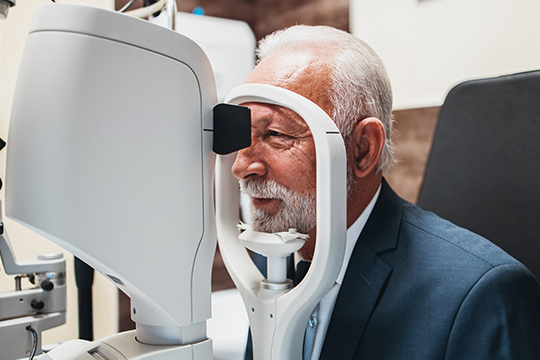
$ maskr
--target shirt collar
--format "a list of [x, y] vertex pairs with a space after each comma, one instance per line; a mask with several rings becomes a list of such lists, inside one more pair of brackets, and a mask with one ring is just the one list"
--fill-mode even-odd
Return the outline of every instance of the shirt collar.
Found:
[[370, 215], [379, 196], [381, 190], [381, 186], [379, 186], [378, 190], [362, 213], [357, 219], [347, 230], [346, 246], [342, 266], [337, 278], [335, 282], [341, 285], [353, 251], [357, 241]]
[[[379, 196], [381, 189], [382, 185], [380, 185], [377, 191], [373, 197], [370, 202], [361, 214], [351, 226], [347, 229], [346, 238], [346, 244], [344, 256], [341, 269], [335, 282], [340, 285], [342, 284], [349, 261], [357, 241], [372, 211]], [[295, 266], [303, 258], [298, 251], [294, 255], [294, 262]]]

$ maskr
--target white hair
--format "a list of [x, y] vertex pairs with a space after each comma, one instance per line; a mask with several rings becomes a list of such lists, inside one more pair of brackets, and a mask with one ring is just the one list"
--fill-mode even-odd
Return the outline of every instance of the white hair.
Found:
[[260, 178], [247, 180], [240, 178], [239, 183], [241, 191], [251, 197], [255, 197], [269, 199], [277, 199], [282, 202], [276, 215], [271, 215], [266, 211], [260, 208], [254, 206], [252, 202], [250, 204], [250, 223], [255, 231], [274, 233], [282, 231], [286, 231], [291, 228], [295, 228], [302, 233], [307, 233], [317, 225], [316, 210], [316, 189], [302, 193], [293, 191], [288, 188], [273, 181]]
[[393, 162], [393, 147], [391, 139], [392, 127], [392, 92], [390, 82], [384, 64], [374, 51], [364, 42], [358, 38], [346, 32], [327, 26], [312, 26], [298, 25], [272, 33], [259, 42], [257, 53], [259, 61], [275, 51], [288, 51], [301, 50], [311, 46], [326, 46], [330, 55], [331, 83], [327, 95], [333, 106], [333, 119], [341, 133], [347, 146], [357, 123], [361, 120], [370, 117], [378, 118], [383, 124], [385, 131], [385, 143], [378, 165], [378, 170], [384, 173], [388, 171]]

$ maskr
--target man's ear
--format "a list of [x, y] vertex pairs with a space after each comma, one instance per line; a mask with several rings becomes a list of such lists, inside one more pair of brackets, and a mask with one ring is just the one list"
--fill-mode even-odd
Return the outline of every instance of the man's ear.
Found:
[[377, 171], [377, 165], [381, 155], [385, 140], [385, 133], [383, 124], [379, 119], [372, 117], [364, 119], [357, 123], [353, 132], [353, 136], [351, 140], [353, 159], [353, 168], [355, 177], [359, 178], [363, 178], [373, 172]]

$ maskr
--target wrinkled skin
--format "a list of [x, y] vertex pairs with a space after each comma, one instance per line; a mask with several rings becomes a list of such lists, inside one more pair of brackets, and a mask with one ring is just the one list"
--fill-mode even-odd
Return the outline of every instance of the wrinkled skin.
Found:
[[[308, 126], [301, 117], [289, 109], [273, 105], [257, 103], [248, 103], [252, 117], [252, 145], [248, 148], [239, 151], [232, 169], [233, 175], [239, 179], [250, 180], [260, 178], [274, 181], [298, 193], [308, 192], [316, 190], [316, 160], [314, 140]], [[327, 96], [330, 79], [330, 69], [327, 63], [331, 49], [313, 46], [283, 53], [273, 53], [260, 62], [247, 79], [246, 83], [268, 84], [281, 87], [295, 92], [313, 101], [331, 116], [333, 108]], [[375, 169], [384, 143], [384, 130], [380, 121], [374, 118], [358, 119], [351, 141], [348, 145], [348, 166], [352, 168], [354, 178], [347, 206], [347, 226], [351, 225], [365, 208], [375, 193], [381, 181], [381, 174]], [[270, 199], [252, 198], [252, 205], [265, 210], [271, 215], [275, 215], [281, 206], [280, 199]], [[316, 229], [312, 229], [309, 233], [310, 239], [300, 251], [304, 259], [311, 259], [314, 253]]]

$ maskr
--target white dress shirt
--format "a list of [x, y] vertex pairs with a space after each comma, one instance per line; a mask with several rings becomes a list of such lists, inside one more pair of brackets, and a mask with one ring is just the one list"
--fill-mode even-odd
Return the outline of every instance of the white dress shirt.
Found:
[[380, 194], [381, 187], [380, 186], [375, 195], [359, 217], [347, 230], [346, 247], [342, 267], [334, 285], [329, 291], [321, 300], [318, 305], [318, 309], [313, 313], [308, 322], [308, 326], [316, 327], [312, 351], [310, 360], [317, 360], [319, 359], [333, 309], [349, 262], [357, 240], [369, 217]]

